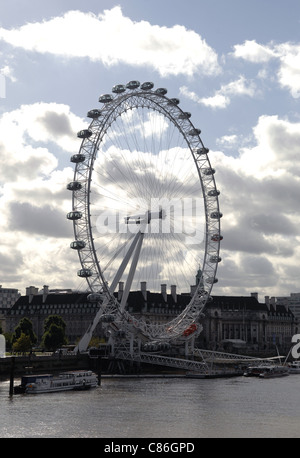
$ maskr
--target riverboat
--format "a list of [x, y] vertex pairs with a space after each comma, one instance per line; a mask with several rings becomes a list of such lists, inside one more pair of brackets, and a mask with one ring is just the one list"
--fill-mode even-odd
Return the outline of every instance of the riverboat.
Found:
[[264, 371], [273, 366], [268, 365], [264, 365], [260, 364], [260, 365], [251, 366], [247, 367], [243, 375], [247, 377], [259, 377]]
[[288, 376], [289, 374], [289, 370], [287, 366], [278, 366], [274, 365], [276, 366], [270, 366], [266, 368], [265, 369], [259, 376], [259, 377], [264, 378], [273, 378], [277, 377]]
[[289, 362], [288, 367], [287, 365], [290, 374], [300, 374], [300, 361], [295, 361], [290, 363]]
[[80, 371], [63, 372], [57, 375], [50, 374], [32, 375], [26, 375], [22, 377], [20, 386], [14, 388], [15, 393], [19, 393], [34, 394], [76, 390], [86, 390], [91, 388], [95, 388], [98, 384], [98, 376], [91, 371]]

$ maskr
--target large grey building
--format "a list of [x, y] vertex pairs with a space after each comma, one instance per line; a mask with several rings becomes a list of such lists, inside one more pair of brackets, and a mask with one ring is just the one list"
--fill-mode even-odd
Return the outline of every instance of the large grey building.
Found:
[[[248, 296], [212, 296], [212, 300], [207, 304], [202, 322], [203, 328], [198, 344], [203, 348], [236, 351], [237, 347], [242, 347], [243, 351], [275, 351], [277, 346], [282, 351], [286, 351], [290, 348], [292, 335], [297, 332], [297, 322], [291, 310], [285, 305], [281, 305], [266, 299], [265, 303], [259, 303], [256, 292]], [[49, 287], [45, 286], [41, 291], [34, 287], [27, 288], [25, 296], [21, 296], [11, 308], [6, 310], [5, 316], [6, 326], [6, 332], [13, 332], [15, 328], [23, 317], [27, 317], [32, 321], [34, 331], [40, 341], [44, 332], [44, 320], [50, 315], [60, 315], [66, 323], [66, 334], [70, 343], [75, 343], [85, 332], [97, 312], [97, 304], [87, 301], [88, 292], [60, 291], [49, 291]], [[166, 285], [161, 285], [161, 291], [154, 293], [148, 290], [146, 282], [141, 282], [141, 289], [130, 293], [127, 304], [127, 308], [130, 313], [153, 323], [166, 323], [182, 312], [190, 300], [191, 294], [177, 294], [175, 285], [172, 285], [168, 293]], [[123, 284], [119, 283], [119, 289], [115, 294], [120, 299], [123, 292]], [[96, 328], [96, 335], [102, 336], [101, 324]]]

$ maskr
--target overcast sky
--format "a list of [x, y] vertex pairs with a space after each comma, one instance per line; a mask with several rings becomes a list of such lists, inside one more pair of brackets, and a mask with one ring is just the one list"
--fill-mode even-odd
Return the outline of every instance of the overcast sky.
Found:
[[134, 80], [153, 81], [156, 87], [168, 87], [168, 97], [179, 97], [181, 109], [192, 112], [193, 125], [202, 129], [201, 138], [209, 149], [220, 197], [223, 241], [218, 276], [219, 282], [213, 289], [213, 294], [244, 295], [257, 291], [262, 302], [264, 295], [281, 296], [300, 291], [300, 217], [299, 206], [300, 184], [300, 5], [299, 0], [189, 0], [185, 2], [177, 0], [71, 0], [0, 0], [0, 207], [1, 213], [0, 284], [23, 291], [30, 285], [41, 287], [46, 283], [52, 288], [82, 288], [86, 286], [77, 278], [78, 256], [68, 247], [73, 238], [72, 224], [64, 216], [71, 208], [71, 195], [65, 186], [73, 178], [73, 168], [68, 158], [81, 147], [75, 133], [88, 125], [87, 110], [97, 107], [99, 94], [110, 92], [113, 85]]

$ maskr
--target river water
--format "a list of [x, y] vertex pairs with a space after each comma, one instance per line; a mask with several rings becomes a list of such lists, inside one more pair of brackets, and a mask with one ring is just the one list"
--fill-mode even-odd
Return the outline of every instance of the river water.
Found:
[[224, 379], [146, 378], [131, 379], [125, 378], [102, 379], [101, 387], [85, 392], [66, 392], [35, 395], [19, 395], [9, 396], [9, 381], [0, 381], [0, 438], [7, 438], [187, 438], [253, 438], [257, 437], [280, 438], [291, 438], [300, 437], [300, 374], [281, 378], [265, 379], [240, 377]]

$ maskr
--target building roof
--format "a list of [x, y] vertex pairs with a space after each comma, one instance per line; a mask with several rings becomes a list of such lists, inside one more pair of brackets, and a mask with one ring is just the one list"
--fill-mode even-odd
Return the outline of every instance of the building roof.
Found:
[[[22, 310], [40, 308], [49, 305], [54, 305], [83, 304], [90, 303], [87, 298], [90, 292], [73, 292], [71, 293], [50, 293], [44, 297], [43, 294], [37, 294], [30, 297], [29, 295], [20, 296], [14, 305], [8, 309], [3, 309], [5, 313], [22, 308]], [[293, 315], [292, 311], [286, 309], [285, 305], [259, 303], [255, 297], [251, 296], [218, 296], [212, 295], [212, 302], [208, 302], [207, 307], [212, 308], [216, 307], [231, 310], [240, 310], [245, 309], [251, 311], [260, 311], [268, 314]], [[151, 306], [152, 304], [159, 307], [167, 306], [171, 308], [184, 309], [190, 301], [191, 296], [188, 294], [177, 294], [176, 299], [176, 303], [172, 294], [167, 294], [167, 302], [162, 293], [146, 291], [147, 295], [145, 300], [143, 292], [141, 290], [130, 292], [128, 300], [128, 305], [134, 313], [142, 310], [146, 303]], [[114, 294], [117, 298], [118, 291]]]

